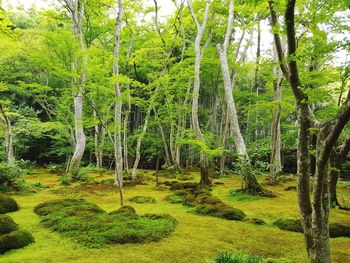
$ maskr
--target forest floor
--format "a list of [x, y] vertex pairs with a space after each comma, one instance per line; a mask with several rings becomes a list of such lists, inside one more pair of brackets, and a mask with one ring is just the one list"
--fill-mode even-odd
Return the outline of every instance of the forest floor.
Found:
[[[238, 189], [241, 185], [241, 179], [237, 174], [213, 180], [224, 184], [214, 185], [212, 194], [233, 207], [243, 210], [247, 216], [261, 219], [269, 224], [261, 226], [248, 223], [198, 215], [191, 212], [191, 208], [178, 204], [171, 204], [164, 198], [172, 192], [166, 187], [155, 188], [155, 182], [154, 171], [143, 171], [147, 184], [126, 188], [124, 192], [126, 204], [135, 207], [138, 214], [151, 213], [168, 213], [175, 217], [179, 222], [174, 233], [161, 241], [143, 244], [135, 244], [113, 245], [105, 248], [93, 249], [83, 247], [68, 238], [43, 227], [38, 216], [33, 211], [34, 207], [41, 202], [61, 198], [83, 198], [97, 204], [108, 212], [119, 209], [119, 194], [115, 187], [101, 184], [80, 184], [74, 183], [68, 186], [61, 186], [58, 174], [51, 173], [44, 169], [37, 169], [30, 175], [26, 175], [24, 179], [30, 184], [41, 183], [45, 188], [37, 188], [36, 193], [12, 196], [18, 201], [21, 209], [10, 214], [20, 227], [31, 232], [37, 242], [24, 248], [10, 251], [0, 257], [0, 262], [47, 263], [90, 262], [94, 263], [103, 262], [144, 263], [148, 262], [157, 263], [196, 263], [211, 262], [220, 251], [236, 252], [241, 251], [266, 258], [281, 259], [281, 262], [308, 262], [304, 245], [303, 234], [285, 231], [279, 229], [271, 224], [279, 218], [298, 218], [297, 197], [295, 190], [289, 191], [283, 190], [289, 186], [295, 186], [295, 180], [284, 183], [277, 186], [264, 186], [277, 194], [276, 198], [245, 198], [238, 200], [229, 195], [230, 189]], [[331, 238], [332, 262], [350, 262], [350, 238]], [[331, 221], [350, 226], [350, 211], [331, 209]], [[127, 200], [134, 196], [148, 196], [153, 197], [158, 201], [154, 204], [135, 204]], [[350, 183], [340, 182], [338, 192], [350, 200]], [[97, 181], [114, 177], [112, 172], [105, 172], [101, 174], [88, 174]], [[199, 172], [192, 172], [193, 181], [199, 182]], [[160, 182], [172, 180], [168, 178], [160, 177]], [[260, 182], [264, 182], [265, 178], [259, 177]]]

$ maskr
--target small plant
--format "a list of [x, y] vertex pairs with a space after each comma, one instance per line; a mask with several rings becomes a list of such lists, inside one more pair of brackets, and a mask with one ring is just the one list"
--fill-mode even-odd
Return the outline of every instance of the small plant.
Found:
[[91, 177], [87, 175], [87, 173], [89, 169], [87, 168], [83, 168], [81, 169], [77, 169], [72, 171], [71, 174], [72, 181], [85, 182], [89, 182], [93, 179]]
[[60, 182], [61, 184], [66, 186], [69, 185], [70, 185], [71, 181], [72, 180], [68, 177], [66, 176], [61, 176], [60, 178]]
[[36, 182], [31, 185], [37, 188], [41, 188], [41, 189], [46, 187], [40, 182]]
[[236, 253], [220, 252], [216, 258], [215, 257], [214, 263], [258, 263], [262, 262], [260, 258], [256, 256], [251, 255], [242, 253]]
[[62, 170], [62, 166], [58, 164], [50, 163], [46, 165], [47, 170], [51, 173], [57, 173], [61, 168]]

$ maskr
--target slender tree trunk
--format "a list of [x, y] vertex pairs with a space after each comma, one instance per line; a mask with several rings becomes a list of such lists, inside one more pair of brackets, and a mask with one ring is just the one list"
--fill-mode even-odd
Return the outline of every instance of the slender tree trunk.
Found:
[[[190, 0], [188, 0], [188, 5], [193, 19], [196, 25], [197, 31], [197, 35], [195, 41], [195, 55], [194, 78], [194, 85], [192, 95], [193, 95], [192, 104], [192, 124], [194, 132], [197, 138], [198, 139], [205, 143], [204, 137], [201, 131], [198, 118], [198, 105], [200, 85], [200, 76], [201, 52], [201, 41], [206, 27], [210, 4], [207, 2], [206, 7], [203, 20], [202, 25], [200, 25], [193, 10], [192, 5]], [[207, 155], [203, 152], [201, 152], [200, 157], [200, 171], [201, 177], [200, 184], [206, 185], [210, 184], [209, 171], [209, 166], [208, 159]]]
[[[86, 76], [85, 70], [86, 64], [86, 58], [84, 53], [81, 58], [76, 53], [72, 66], [72, 70], [74, 74], [78, 73], [80, 78], [72, 77], [73, 96], [74, 104], [74, 116], [75, 138], [75, 147], [74, 151], [69, 167], [68, 172], [70, 173], [79, 169], [80, 165], [85, 149], [86, 141], [86, 137], [84, 133], [83, 124], [83, 93], [85, 88]], [[71, 16], [72, 22], [72, 28], [76, 43], [79, 44], [80, 50], [84, 51], [85, 47], [84, 44], [82, 26], [85, 9], [84, 8], [84, 2], [80, 0], [75, 1], [71, 0], [64, 0], [67, 6]]]
[[122, 19], [124, 12], [122, 0], [118, 0], [118, 16], [116, 20], [115, 26], [114, 41], [113, 64], [113, 75], [117, 78], [117, 82], [114, 87], [115, 95], [115, 112], [114, 116], [115, 126], [114, 145], [115, 167], [115, 182], [119, 187], [120, 197], [120, 201], [122, 207], [124, 203], [123, 192], [122, 185], [123, 187], [122, 175], [123, 177], [123, 163], [122, 140], [121, 128], [122, 126], [122, 102], [120, 85], [118, 80], [119, 74], [119, 55], [120, 39], [122, 24]]
[[[274, 68], [274, 78], [273, 82], [274, 98], [274, 102], [277, 102], [273, 113], [272, 128], [271, 126], [272, 136], [272, 141], [271, 158], [270, 165], [271, 163], [270, 171], [272, 180], [272, 184], [277, 184], [278, 176], [282, 173], [281, 150], [281, 131], [280, 127], [281, 111], [281, 106], [280, 101], [282, 98], [282, 84], [280, 75], [281, 75], [279, 68], [278, 69], [276, 65]], [[275, 51], [275, 59], [277, 59], [277, 55]]]
[[3, 108], [1, 104], [0, 105], [0, 112], [3, 117], [3, 122], [5, 125], [5, 145], [7, 157], [7, 165], [10, 166], [14, 166], [15, 164], [15, 160], [13, 148], [13, 134], [11, 121]]
[[[226, 144], [228, 130], [229, 130], [230, 121], [228, 110], [226, 106], [225, 120], [224, 127], [222, 134], [221, 147], [225, 148]], [[220, 159], [220, 174], [224, 176], [225, 170], [226, 154], [224, 151]]]
[[219, 55], [224, 83], [224, 88], [228, 114], [230, 119], [230, 128], [235, 141], [235, 147], [237, 152], [239, 156], [239, 161], [240, 165], [241, 173], [244, 179], [245, 186], [244, 187], [244, 191], [248, 193], [254, 194], [258, 194], [263, 193], [263, 190], [257, 181], [256, 178], [252, 172], [250, 167], [250, 163], [246, 148], [246, 146], [239, 126], [238, 117], [232, 92], [232, 86], [227, 56], [227, 50], [231, 36], [232, 30], [232, 26], [234, 15], [233, 11], [234, 5], [234, 1], [232, 0], [230, 2], [228, 24], [224, 42], [223, 44], [217, 44], [217, 48]]

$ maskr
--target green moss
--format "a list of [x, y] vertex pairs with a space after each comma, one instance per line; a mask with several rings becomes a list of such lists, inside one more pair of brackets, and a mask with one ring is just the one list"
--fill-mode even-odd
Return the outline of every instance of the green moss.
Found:
[[13, 198], [6, 195], [0, 194], [0, 214], [4, 214], [5, 213], [17, 211], [19, 210], [19, 207], [17, 203]]
[[131, 198], [130, 197], [129, 201], [132, 202], [140, 204], [148, 204], [146, 203], [152, 204], [156, 203], [156, 199], [152, 198], [154, 197], [139, 196], [135, 196]]
[[18, 226], [10, 216], [6, 215], [0, 215], [0, 235], [7, 234], [18, 229]]
[[[273, 224], [283, 230], [284, 230], [303, 233], [303, 230], [301, 222], [299, 219], [280, 219], [276, 221]], [[329, 226], [330, 237], [334, 238], [339, 237], [350, 237], [350, 226], [346, 226], [341, 224], [337, 224], [331, 223]]]
[[34, 243], [34, 239], [31, 234], [25, 231], [19, 230], [17, 231], [13, 231], [7, 234], [0, 236], [0, 253], [4, 253], [12, 249], [16, 249], [24, 247], [31, 243]]
[[238, 209], [233, 208], [225, 204], [221, 203], [219, 204], [214, 204], [216, 205], [210, 204], [205, 204], [197, 205], [196, 208], [195, 212], [202, 215], [206, 215], [213, 216], [223, 218], [229, 220], [233, 220], [240, 221], [244, 219], [245, 215], [243, 211]]
[[175, 194], [171, 194], [167, 196], [166, 196], [165, 200], [169, 202], [174, 204], [179, 203], [183, 203], [185, 199], [185, 197], [183, 196], [178, 195], [174, 193]]
[[129, 206], [124, 206], [117, 210], [109, 214], [104, 211], [96, 205], [81, 199], [65, 199], [46, 202], [37, 206], [34, 211], [41, 216], [42, 222], [45, 226], [75, 240], [80, 244], [90, 247], [101, 247], [108, 244], [121, 243], [119, 244], [130, 243], [139, 243], [144, 242], [157, 241], [169, 235], [174, 231], [177, 221], [169, 215], [149, 215], [141, 216], [137, 215], [133, 207]]
[[189, 182], [182, 183], [178, 182], [179, 183], [175, 183], [170, 186], [170, 190], [178, 190], [185, 189], [196, 188], [198, 184], [197, 183]]
[[257, 195], [252, 195], [245, 193], [237, 191], [233, 189], [229, 191], [229, 194], [230, 200], [235, 201], [253, 201], [262, 199], [264, 197]]

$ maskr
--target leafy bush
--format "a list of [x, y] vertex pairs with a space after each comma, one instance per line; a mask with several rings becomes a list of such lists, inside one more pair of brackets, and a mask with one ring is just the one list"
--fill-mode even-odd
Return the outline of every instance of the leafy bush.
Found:
[[0, 235], [8, 234], [9, 233], [18, 229], [18, 226], [10, 216], [6, 215], [0, 215]]
[[61, 176], [60, 178], [60, 182], [61, 184], [66, 186], [70, 184], [71, 183], [71, 179], [69, 177], [65, 176]]
[[1, 254], [12, 249], [16, 249], [24, 247], [28, 245], [29, 244], [34, 243], [34, 239], [32, 235], [29, 232], [21, 230], [16, 230], [4, 235], [0, 236], [0, 252]]
[[261, 261], [259, 257], [246, 254], [242, 253], [236, 253], [220, 252], [216, 258], [215, 257], [214, 263], [260, 263]]
[[89, 182], [93, 179], [91, 177], [87, 175], [88, 169], [80, 168], [82, 169], [76, 169], [71, 172], [71, 177], [73, 181], [85, 182]]
[[26, 173], [31, 174], [35, 168], [36, 164], [36, 163], [29, 160], [25, 160], [21, 159], [22, 160], [17, 160], [16, 162], [16, 166], [21, 169], [24, 170], [25, 170]]
[[144, 204], [148, 203], [151, 204], [156, 203], [156, 199], [155, 199], [152, 197], [139, 196], [135, 196], [131, 198], [130, 197], [129, 201], [140, 204]]
[[13, 198], [6, 195], [0, 194], [0, 214], [4, 214], [9, 212], [13, 212], [19, 210], [19, 207], [17, 203]]
[[50, 163], [46, 165], [47, 170], [51, 173], [56, 173], [62, 169], [63, 169], [62, 165], [51, 163]]
[[139, 243], [144, 242], [157, 241], [168, 236], [174, 231], [177, 221], [169, 215], [147, 215], [141, 216], [136, 214], [134, 209], [130, 206], [124, 206], [117, 210], [108, 214], [95, 204], [86, 201], [82, 199], [64, 199], [45, 202], [37, 206], [34, 210], [41, 218], [42, 223], [49, 228], [75, 240], [81, 244], [90, 247], [101, 247], [108, 244], [121, 243]]
[[23, 173], [23, 170], [17, 167], [11, 166], [9, 166], [5, 164], [0, 164], [0, 183], [1, 189], [5, 190], [9, 190], [15, 186], [17, 181], [20, 179]]

